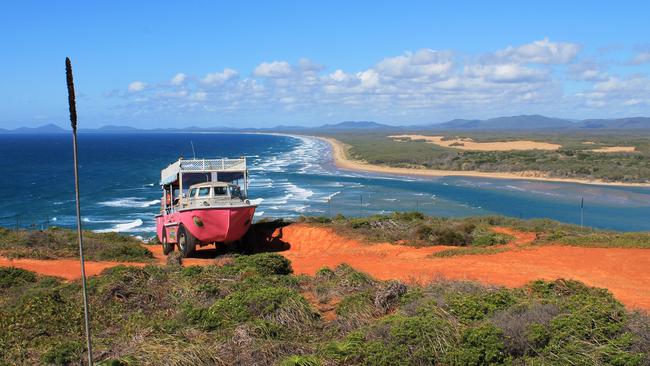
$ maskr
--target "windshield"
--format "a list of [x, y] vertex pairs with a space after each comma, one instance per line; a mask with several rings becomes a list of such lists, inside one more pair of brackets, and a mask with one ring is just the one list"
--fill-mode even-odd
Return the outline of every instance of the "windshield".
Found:
[[198, 193], [198, 197], [206, 197], [210, 195], [210, 187], [200, 187]]
[[194, 189], [191, 189], [189, 193], [189, 197], [194, 197], [196, 193], [196, 188], [192, 188]]
[[214, 187], [214, 195], [217, 196], [225, 195], [226, 193], [226, 187]]
[[237, 186], [231, 186], [230, 189], [231, 193], [231, 197], [236, 198], [241, 198], [241, 191], [239, 187]]

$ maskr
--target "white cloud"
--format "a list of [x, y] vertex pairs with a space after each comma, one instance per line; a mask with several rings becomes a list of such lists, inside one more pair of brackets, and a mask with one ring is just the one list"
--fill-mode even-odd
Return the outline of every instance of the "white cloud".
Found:
[[604, 71], [602, 66], [590, 61], [584, 61], [586, 62], [577, 63], [569, 66], [568, 71], [571, 77], [576, 80], [587, 81], [603, 81], [608, 78], [608, 74]]
[[379, 86], [379, 75], [376, 71], [372, 70], [366, 70], [366, 71], [355, 74], [360, 81], [360, 88], [366, 89], [375, 88]]
[[[578, 110], [624, 110], [644, 114], [642, 109], [650, 106], [650, 82], [647, 75], [618, 76], [608, 71], [606, 61], [578, 56], [577, 44], [544, 40], [479, 55], [434, 50], [426, 48], [382, 58], [362, 69], [326, 68], [311, 59], [301, 59], [293, 63], [283, 60], [260, 63], [250, 74], [229, 68], [202, 76], [177, 74], [172, 81], [148, 85], [138, 81], [129, 86], [129, 91], [145, 91], [140, 93], [115, 93], [131, 101], [139, 113], [148, 109], [153, 113], [176, 112], [181, 116], [185, 113], [228, 113], [234, 120], [245, 114], [255, 114], [256, 120], [278, 118], [300, 121], [302, 116], [339, 116], [343, 118], [397, 118], [411, 122], [430, 119], [435, 115], [448, 112], [455, 117], [527, 113], [575, 116]], [[174, 81], [178, 77], [183, 87], [179, 89]]]
[[202, 91], [198, 91], [190, 95], [190, 100], [199, 102], [207, 100], [207, 93]]
[[503, 50], [498, 51], [495, 53], [498, 57], [512, 60], [518, 62], [548, 64], [565, 64], [570, 62], [576, 57], [580, 50], [580, 46], [574, 43], [562, 42], [551, 42], [547, 37], [541, 40], [515, 47], [510, 46]]
[[170, 84], [178, 86], [183, 84], [187, 77], [186, 74], [182, 73], [178, 73], [170, 80]]
[[279, 78], [286, 77], [292, 74], [292, 69], [289, 63], [285, 61], [274, 61], [269, 63], [264, 62], [257, 66], [253, 72], [254, 76], [261, 77], [275, 78]]
[[340, 69], [337, 69], [336, 71], [328, 75], [328, 76], [332, 81], [341, 83], [344, 82], [351, 80], [352, 76], [351, 76]]
[[474, 65], [465, 67], [465, 72], [466, 76], [483, 78], [489, 81], [500, 83], [511, 83], [536, 82], [545, 78], [545, 73], [539, 70], [525, 67], [514, 63], [507, 64], [487, 65]]
[[650, 63], [650, 51], [641, 51], [632, 59], [631, 63], [634, 64], [641, 64]]
[[143, 90], [146, 88], [147, 84], [143, 82], [139, 81], [134, 81], [128, 85], [128, 90], [131, 92], [138, 92]]
[[298, 64], [300, 68], [303, 72], [318, 72], [323, 70], [324, 68], [325, 67], [321, 65], [312, 61], [312, 60], [305, 58], [301, 58], [298, 63]]
[[201, 80], [202, 83], [210, 85], [218, 85], [230, 80], [236, 79], [239, 74], [236, 70], [229, 68], [225, 68], [222, 72], [218, 72], [210, 73], [206, 74]]
[[376, 67], [377, 71], [386, 76], [400, 78], [416, 78], [421, 77], [442, 78], [450, 71], [453, 65], [451, 52], [442, 52], [429, 49], [422, 49], [414, 53], [408, 52], [400, 56], [386, 58], [379, 63]]
[[644, 75], [634, 75], [626, 78], [612, 76], [606, 80], [594, 84], [591, 90], [583, 93], [578, 93], [579, 97], [594, 105], [602, 107], [622, 105], [627, 106], [632, 106], [643, 105], [650, 106], [650, 78]]

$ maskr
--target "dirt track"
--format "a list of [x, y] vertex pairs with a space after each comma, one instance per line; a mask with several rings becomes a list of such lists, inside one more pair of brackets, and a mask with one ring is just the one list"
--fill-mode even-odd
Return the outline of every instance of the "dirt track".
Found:
[[[437, 278], [472, 280], [511, 287], [517, 287], [536, 279], [551, 279], [563, 278], [579, 280], [589, 285], [607, 288], [621, 301], [630, 307], [650, 310], [650, 249], [622, 249], [586, 248], [559, 246], [545, 246], [533, 247], [527, 246], [534, 238], [534, 234], [508, 231], [516, 236], [515, 242], [507, 245], [512, 250], [492, 255], [477, 255], [442, 258], [430, 258], [430, 254], [450, 247], [441, 246], [417, 248], [386, 243], [380, 244], [366, 244], [337, 235], [330, 229], [297, 224], [282, 228], [282, 240], [290, 247], [281, 253], [291, 260], [295, 272], [301, 274], [313, 274], [323, 266], [333, 267], [342, 263], [346, 263], [379, 279], [398, 279], [404, 281], [425, 283]], [[0, 266], [12, 266], [31, 270], [42, 274], [56, 276], [69, 280], [79, 278], [79, 263], [71, 259], [57, 260], [9, 259], [0, 257]], [[184, 265], [204, 265], [214, 263], [212, 251], [200, 250], [197, 258], [184, 259]], [[122, 263], [114, 262], [86, 262], [87, 275], [96, 275], [105, 269]], [[147, 246], [153, 253], [158, 263], [166, 263], [159, 246], [153, 247]], [[142, 267], [143, 263], [126, 263]]]

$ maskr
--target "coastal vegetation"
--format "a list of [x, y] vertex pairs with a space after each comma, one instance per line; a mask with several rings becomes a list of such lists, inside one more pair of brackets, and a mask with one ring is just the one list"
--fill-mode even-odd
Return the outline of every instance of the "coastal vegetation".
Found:
[[396, 133], [341, 133], [330, 136], [349, 146], [348, 154], [350, 158], [372, 164], [393, 167], [423, 169], [509, 173], [519, 173], [529, 176], [594, 180], [601, 180], [607, 182], [642, 183], [650, 182], [650, 138], [647, 134], [623, 133], [613, 134], [578, 132], [566, 132], [559, 134], [540, 132], [447, 132], [439, 134], [428, 131], [427, 135], [442, 135], [444, 140], [457, 140], [470, 139], [475, 142], [504, 142], [526, 140], [544, 143], [556, 144], [562, 146], [554, 150], [525, 150], [487, 151], [464, 150], [459, 146], [442, 146], [422, 140], [402, 139], [390, 137]]
[[502, 251], [499, 247], [510, 242], [515, 238], [507, 233], [495, 231], [495, 227], [509, 228], [516, 231], [535, 234], [529, 245], [545, 245], [550, 244], [572, 246], [612, 248], [650, 248], [650, 232], [620, 232], [596, 229], [563, 223], [548, 219], [537, 219], [525, 220], [502, 216], [482, 216], [459, 218], [431, 217], [418, 212], [397, 212], [389, 215], [376, 215], [359, 218], [338, 215], [332, 218], [324, 217], [302, 217], [299, 221], [331, 227], [338, 233], [370, 242], [386, 242], [405, 245], [422, 246], [432, 246], [437, 245], [456, 246], [463, 250], [452, 249], [438, 253], [437, 256], [443, 256], [467, 254], [492, 254]]
[[[574, 281], [536, 281], [517, 289], [482, 286], [474, 283], [441, 280], [423, 285], [408, 285], [395, 281], [379, 281], [346, 265], [321, 269], [313, 277], [293, 275], [289, 261], [280, 255], [264, 253], [247, 256], [231, 256], [228, 264], [199, 267], [178, 265], [135, 267], [118, 266], [88, 280], [96, 361], [101, 365], [220, 365], [247, 364], [270, 365], [486, 365], [512, 364], [650, 365], [650, 318], [645, 314], [627, 310], [606, 290], [589, 287]], [[37, 275], [21, 269], [5, 268], [0, 271], [0, 364], [41, 364], [64, 365], [81, 364], [83, 359], [83, 339], [80, 284]]]
[[[0, 256], [15, 258], [52, 259], [57, 258], [78, 258], [77, 232], [73, 230], [55, 227], [51, 227], [44, 230], [14, 230], [0, 227]], [[97, 233], [90, 231], [84, 231], [84, 246], [85, 256], [87, 260], [118, 261], [148, 261], [153, 259], [151, 252], [142, 246], [142, 241], [136, 238], [116, 233]]]

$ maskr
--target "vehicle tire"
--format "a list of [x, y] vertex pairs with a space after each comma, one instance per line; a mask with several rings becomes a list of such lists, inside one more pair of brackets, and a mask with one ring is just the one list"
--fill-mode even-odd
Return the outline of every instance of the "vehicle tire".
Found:
[[162, 236], [162, 243], [163, 253], [164, 255], [168, 255], [170, 253], [174, 250], [174, 246], [168, 242], [166, 231], [166, 230], [163, 229]]
[[179, 251], [184, 259], [190, 255], [194, 252], [196, 245], [196, 239], [192, 235], [183, 225], [179, 225], [177, 236], [177, 244]]
[[228, 250], [234, 253], [238, 253], [240, 249], [240, 240], [236, 240], [238, 241], [235, 241], [228, 243]]

